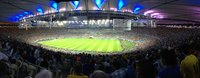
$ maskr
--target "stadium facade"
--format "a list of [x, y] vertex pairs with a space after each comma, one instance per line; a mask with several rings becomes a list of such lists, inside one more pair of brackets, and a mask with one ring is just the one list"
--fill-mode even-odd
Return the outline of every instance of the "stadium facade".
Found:
[[155, 27], [156, 25], [156, 19], [150, 17], [150, 16], [142, 14], [138, 14], [138, 11], [142, 8], [141, 6], [128, 4], [129, 3], [124, 0], [82, 0], [78, 1], [64, 2], [58, 3], [52, 2], [52, 6], [47, 7], [43, 8], [39, 7], [36, 12], [34, 12], [20, 19], [19, 23], [19, 27], [22, 28], [41, 27], [58, 27], [77, 28], [98, 28], [102, 27], [109, 28], [129, 28], [137, 26], [141, 27], [146, 26], [151, 27]]

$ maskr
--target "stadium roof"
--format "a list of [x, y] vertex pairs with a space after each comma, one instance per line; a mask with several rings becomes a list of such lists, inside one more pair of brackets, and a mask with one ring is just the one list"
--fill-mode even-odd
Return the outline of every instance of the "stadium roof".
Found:
[[[133, 11], [137, 9], [139, 14], [145, 14], [146, 11], [148, 15], [148, 11], [150, 11], [149, 14], [151, 13], [151, 15], [159, 15], [160, 18], [162, 18], [162, 21], [158, 21], [161, 23], [196, 23], [200, 24], [200, 1], [198, 0], [122, 0], [124, 3], [122, 9], [130, 9]], [[34, 13], [33, 14], [37, 13], [38, 8], [42, 8], [38, 11], [44, 10], [44, 11], [50, 8], [51, 6], [52, 0], [0, 0], [0, 21], [7, 22], [12, 22], [11, 18], [18, 18], [30, 13]], [[117, 9], [117, 5], [119, 0], [110, 0], [110, 7], [116, 7]], [[95, 0], [88, 0], [91, 1], [88, 6], [95, 6], [94, 3]], [[62, 2], [64, 3], [59, 3], [60, 8], [61, 7], [66, 6], [66, 3]], [[105, 0], [105, 3], [101, 6], [105, 6], [108, 1], [109, 0]], [[138, 5], [141, 8], [137, 8]], [[82, 1], [86, 1], [84, 0], [79, 0]]]

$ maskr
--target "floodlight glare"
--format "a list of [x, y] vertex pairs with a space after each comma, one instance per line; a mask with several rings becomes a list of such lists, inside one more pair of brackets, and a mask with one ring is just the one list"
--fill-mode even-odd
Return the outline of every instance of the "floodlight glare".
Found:
[[79, 7], [80, 1], [73, 1], [71, 2], [75, 9], [77, 9]]
[[24, 12], [24, 14], [29, 14], [29, 12]]
[[37, 11], [37, 12], [44, 13], [43, 9], [42, 8], [38, 8]]
[[19, 16], [16, 16], [16, 18], [19, 18]]
[[51, 7], [52, 5], [52, 9], [53, 7], [57, 12], [58, 10], [58, 4], [56, 2], [52, 2]]
[[23, 17], [23, 15], [21, 14], [18, 16]]
[[95, 3], [98, 8], [99, 10], [104, 3], [104, 0], [95, 0]]
[[120, 8], [123, 8], [125, 4], [124, 0], [119, 0], [118, 3], [118, 5], [117, 9], [120, 10], [122, 9]]
[[138, 12], [136, 11], [138, 11], [142, 8], [138, 7], [136, 7], [133, 12], [136, 13]]

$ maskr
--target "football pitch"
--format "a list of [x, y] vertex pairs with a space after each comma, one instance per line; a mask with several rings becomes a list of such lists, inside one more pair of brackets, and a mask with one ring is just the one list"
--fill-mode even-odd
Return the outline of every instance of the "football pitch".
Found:
[[112, 52], [118, 52], [122, 51], [127, 48], [129, 47], [133, 47], [135, 45], [132, 43], [127, 41], [123, 41], [123, 43], [121, 43], [121, 41], [117, 39], [97, 39], [81, 38], [62, 38], [64, 39], [59, 39], [49, 40], [37, 42], [40, 44], [44, 46], [51, 47], [51, 48], [64, 49], [69, 50], [80, 51], [97, 52], [107, 52], [105, 53]]

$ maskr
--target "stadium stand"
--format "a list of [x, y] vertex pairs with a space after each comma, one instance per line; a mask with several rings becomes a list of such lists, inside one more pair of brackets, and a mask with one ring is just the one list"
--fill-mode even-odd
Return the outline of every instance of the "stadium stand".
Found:
[[[76, 64], [77, 62], [81, 64], [81, 66], [78, 71], [82, 73], [77, 74], [77, 76], [87, 75], [83, 78], [91, 77], [90, 76], [94, 70], [100, 70], [104, 72], [108, 77], [117, 78], [153, 78], [158, 77], [163, 78], [167, 78], [166, 75], [170, 73], [161, 70], [164, 69], [168, 69], [164, 67], [170, 67], [173, 65], [167, 62], [173, 60], [171, 56], [169, 53], [169, 57], [165, 56], [167, 52], [168, 53], [172, 52], [175, 54], [173, 59], [177, 59], [177, 65], [183, 64], [182, 60], [185, 58], [188, 51], [195, 51], [193, 58], [199, 59], [199, 52], [200, 36], [197, 28], [196, 30], [184, 29], [158, 28], [153, 29], [137, 28], [135, 30], [129, 31], [125, 33], [124, 32], [121, 34], [128, 34], [124, 36], [130, 37], [131, 33], [138, 33], [137, 35], [141, 35], [148, 38], [152, 38], [151, 36], [155, 36], [159, 38], [159, 39], [154, 46], [139, 50], [136, 50], [129, 53], [118, 54], [106, 55], [95, 55], [84, 53], [75, 54], [59, 52], [55, 52], [35, 45], [30, 45], [30, 41], [36, 40], [35, 38], [29, 36], [34, 36], [43, 40], [43, 36], [56, 36], [59, 34], [68, 34], [64, 37], [74, 35], [74, 33], [83, 33], [89, 30], [80, 30], [80, 32], [72, 30], [66, 30], [54, 29], [50, 30], [42, 29], [32, 29], [29, 31], [19, 30], [14, 28], [11, 32], [10, 29], [1, 29], [1, 41], [0, 39], [1, 47], [1, 55], [0, 53], [1, 67], [0, 65], [1, 70], [4, 70], [0, 76], [6, 78], [26, 78], [35, 77], [37, 73], [41, 70], [46, 69], [51, 71], [53, 75], [53, 78], [61, 78], [65, 77], [72, 78], [68, 76], [73, 73], [74, 69], [76, 72]], [[172, 59], [170, 60], [161, 61], [159, 60], [163, 58], [170, 58]], [[120, 35], [119, 32], [115, 34], [110, 36]], [[197, 68], [199, 68], [198, 60], [195, 64], [197, 64]], [[199, 71], [195, 69], [194, 73], [198, 73]], [[186, 72], [185, 73], [183, 69], [183, 73], [187, 74], [192, 72]], [[200, 74], [195, 74], [196, 78]], [[64, 31], [74, 31], [72, 32], [63, 32]], [[182, 71], [178, 71], [176, 72], [182, 73]], [[109, 31], [105, 34], [110, 33]], [[19, 34], [14, 34], [17, 32]], [[171, 68], [170, 68], [172, 70], [176, 70]], [[185, 76], [184, 74], [180, 76]], [[54, 33], [50, 32], [54, 31]], [[139, 32], [143, 32], [142, 34]], [[42, 35], [38, 33], [42, 33]], [[164, 65], [163, 67], [162, 62]], [[92, 32], [94, 31], [89, 31]], [[145, 36], [144, 35], [149, 35]], [[183, 77], [178, 77], [181, 78]]]

